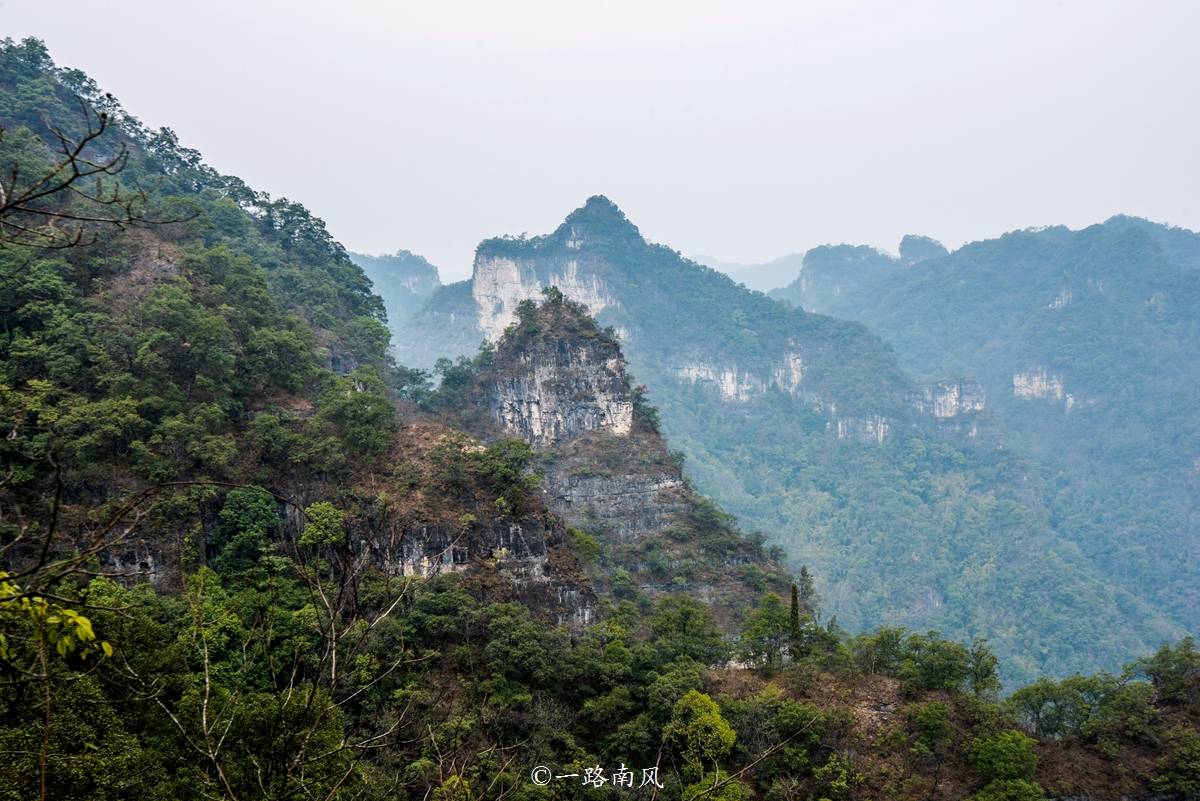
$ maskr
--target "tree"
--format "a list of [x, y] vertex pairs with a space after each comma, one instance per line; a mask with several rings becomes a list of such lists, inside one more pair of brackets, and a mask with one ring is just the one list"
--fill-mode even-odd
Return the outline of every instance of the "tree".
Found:
[[1185, 798], [1200, 798], [1200, 733], [1188, 730], [1179, 730], [1173, 734], [1170, 750], [1159, 761], [1152, 783], [1153, 788], [1158, 792], [1177, 794]]
[[742, 633], [740, 645], [743, 658], [750, 663], [762, 666], [770, 670], [780, 666], [791, 630], [788, 613], [780, 596], [775, 593], [767, 593], [758, 607], [751, 612]]
[[999, 662], [995, 655], [988, 647], [984, 638], [974, 638], [968, 655], [969, 661], [968, 683], [973, 694], [978, 698], [993, 699], [1001, 687], [998, 672]]
[[727, 659], [729, 650], [722, 632], [715, 620], [709, 607], [687, 596], [666, 596], [658, 601], [649, 619], [649, 627], [654, 639], [656, 653], [665, 665], [680, 659], [691, 660], [706, 666], [720, 664]]
[[1193, 637], [1185, 637], [1175, 647], [1165, 643], [1152, 656], [1141, 659], [1134, 663], [1131, 670], [1145, 675], [1150, 679], [1160, 700], [1170, 705], [1181, 706], [1200, 712], [1200, 649]]
[[214, 562], [221, 571], [241, 572], [258, 559], [276, 531], [280, 522], [277, 502], [271, 494], [258, 487], [239, 488], [230, 491], [219, 514], [220, 525], [211, 544], [216, 556]]
[[807, 613], [812, 615], [815, 620], [818, 616], [819, 597], [816, 591], [813, 579], [807, 565], [801, 565], [797, 578], [797, 584], [799, 600], [804, 606]]
[[799, 591], [796, 583], [792, 583], [791, 588], [789, 616], [789, 628], [790, 648], [793, 658], [799, 651], [801, 636], [801, 626], [799, 602]]
[[719, 707], [709, 696], [696, 690], [690, 690], [674, 706], [672, 717], [663, 730], [663, 742], [679, 756], [682, 766], [681, 772], [685, 780], [699, 782], [709, 769], [717, 771], [719, 760], [730, 752], [736, 740], [736, 734], [721, 714]]
[[753, 798], [753, 794], [749, 786], [737, 779], [732, 778], [724, 772], [719, 770], [715, 770], [706, 774], [698, 781], [684, 788], [682, 795], [682, 801], [749, 801]]
[[941, 690], [960, 691], [971, 675], [971, 654], [963, 645], [945, 639], [937, 632], [932, 631], [925, 634], [912, 634], [905, 641], [900, 674], [912, 690]]
[[94, 108], [77, 96], [85, 127], [84, 133], [76, 138], [55, 124], [46, 123], [54, 144], [45, 144], [25, 127], [11, 132], [0, 130], [0, 244], [20, 244], [52, 248], [72, 247], [83, 243], [88, 225], [100, 223], [123, 227], [145, 220], [143, 210], [148, 196], [142, 191], [128, 192], [116, 179], [128, 162], [128, 146], [122, 141], [113, 146], [99, 143], [112, 124], [108, 113]]
[[871, 633], [865, 633], [855, 637], [851, 644], [851, 651], [858, 667], [863, 673], [899, 676], [905, 652], [905, 642], [908, 632], [902, 627], [882, 627]]
[[1031, 733], [1039, 737], [1059, 739], [1081, 735], [1100, 714], [1102, 706], [1110, 703], [1120, 688], [1117, 679], [1109, 674], [1102, 673], [1095, 676], [1071, 676], [1057, 682], [1051, 679], [1041, 679], [1012, 693], [1006, 703], [1018, 722]]
[[1034, 749], [1035, 741], [1017, 730], [1007, 730], [988, 737], [981, 738], [974, 741], [969, 750], [969, 758], [972, 764], [986, 781], [1016, 779], [1031, 779], [1037, 766], [1037, 759]]

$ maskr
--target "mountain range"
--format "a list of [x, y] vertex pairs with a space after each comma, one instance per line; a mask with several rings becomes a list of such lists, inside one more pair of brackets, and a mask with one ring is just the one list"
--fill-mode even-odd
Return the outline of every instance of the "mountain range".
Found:
[[[1006, 416], [1010, 403], [990, 379], [960, 362], [928, 362], [916, 371], [901, 344], [891, 345], [873, 329], [807, 310], [790, 309], [662, 246], [648, 243], [610, 200], [595, 196], [544, 237], [487, 239], [478, 247], [472, 279], [439, 288], [417, 316], [393, 324], [399, 361], [428, 368], [440, 357], [460, 357], [501, 334], [520, 302], [553, 285], [585, 306], [621, 340], [632, 370], [661, 409], [664, 431], [686, 457], [688, 475], [746, 523], [786, 550], [794, 566], [812, 565], [828, 610], [853, 629], [875, 622], [939, 629], [953, 636], [986, 636], [997, 650], [1009, 680], [1117, 664], [1124, 655], [1186, 632], [1190, 622], [1177, 592], [1153, 592], [1121, 572], [1122, 558], [1113, 559], [1066, 521], [1053, 479]], [[779, 298], [802, 287], [818, 312], [840, 298], [864, 297], [883, 278], [924, 274], [947, 259], [945, 248], [925, 236], [903, 241], [899, 259], [870, 248], [838, 246], [810, 250], [800, 276]], [[1040, 363], [1019, 367], [1037, 377]]]
[[1200, 540], [1200, 301], [1200, 234], [1131, 217], [1119, 216], [1079, 231], [1056, 227], [1015, 232], [911, 264], [849, 245], [810, 251], [796, 280], [771, 295], [808, 309], [864, 322], [892, 346], [901, 365], [914, 376], [966, 375], [979, 382], [1007, 442], [1027, 458], [1057, 531], [1083, 551], [1108, 579], [1151, 603], [1158, 619], [1189, 629], [1200, 614], [1200, 578], [1195, 557]]

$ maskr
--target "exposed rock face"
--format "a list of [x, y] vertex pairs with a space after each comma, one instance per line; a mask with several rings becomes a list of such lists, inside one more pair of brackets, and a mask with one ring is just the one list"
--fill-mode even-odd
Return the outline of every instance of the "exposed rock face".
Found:
[[1048, 304], [1048, 308], [1055, 310], [1059, 310], [1069, 305], [1072, 301], [1073, 297], [1072, 292], [1070, 287], [1063, 287], [1053, 300]]
[[678, 376], [685, 381], [691, 383], [707, 382], [715, 385], [723, 401], [740, 402], [747, 402], [755, 395], [765, 390], [764, 382], [757, 376], [739, 369], [736, 365], [728, 367], [716, 367], [708, 364], [692, 363], [680, 367], [677, 372]]
[[[507, 434], [522, 438], [539, 450], [555, 449], [545, 465], [543, 484], [555, 509], [574, 524], [583, 521], [602, 526], [618, 539], [633, 539], [666, 527], [677, 512], [684, 486], [658, 435], [633, 437], [634, 399], [618, 344], [595, 326], [580, 305], [561, 297], [546, 303], [502, 339], [497, 347], [493, 369], [485, 379], [485, 399], [494, 422]], [[638, 458], [652, 452], [654, 459]]]
[[728, 402], [743, 403], [748, 402], [772, 387], [794, 395], [799, 394], [804, 375], [804, 361], [800, 352], [790, 351], [785, 353], [779, 363], [773, 368], [768, 376], [762, 376], [743, 369], [736, 365], [719, 366], [698, 362], [688, 363], [677, 369], [676, 376], [689, 383], [710, 383], [716, 386], [722, 400]]
[[[619, 541], [630, 541], [660, 533], [676, 523], [685, 510], [690, 493], [675, 466], [671, 464], [657, 437], [642, 434], [616, 441], [611, 435], [597, 432], [588, 434], [558, 449], [545, 464], [543, 486], [551, 499], [552, 506], [569, 521], [591, 531], [601, 530]], [[612, 466], [598, 467], [600, 462], [609, 462]], [[614, 454], [625, 455], [617, 461], [612, 458]]]
[[1013, 393], [1015, 397], [1027, 399], [1040, 398], [1052, 398], [1061, 401], [1065, 395], [1062, 377], [1058, 374], [1048, 373], [1044, 366], [1040, 366], [1031, 371], [1013, 373]]
[[[480, 254], [476, 256], [472, 292], [478, 311], [478, 325], [485, 338], [493, 341], [499, 339], [508, 325], [513, 322], [516, 307], [521, 301], [539, 297], [543, 289], [555, 285], [570, 298], [587, 306], [591, 313], [596, 314], [606, 308], [619, 305], [614, 296], [596, 275], [581, 272], [579, 259], [546, 262]], [[577, 249], [581, 244], [573, 232], [566, 245]]]
[[940, 381], [922, 388], [920, 392], [914, 399], [914, 406], [922, 413], [941, 420], [951, 419], [964, 414], [983, 411], [985, 407], [985, 397], [983, 389], [977, 381], [966, 379], [952, 379]]
[[545, 447], [573, 438], [590, 431], [603, 431], [618, 435], [629, 434], [633, 421], [633, 397], [623, 372], [623, 361], [615, 342], [595, 336], [569, 340], [530, 339], [517, 353], [505, 353], [512, 358], [497, 375], [489, 403], [493, 419], [502, 429], [527, 441], [536, 447]]
[[676, 374], [690, 384], [713, 383], [721, 396], [721, 401], [736, 403], [748, 403], [771, 387], [795, 395], [799, 395], [800, 385], [804, 379], [804, 357], [796, 351], [788, 351], [766, 378], [736, 366], [716, 367], [700, 362], [692, 362], [677, 369]]
[[620, 308], [620, 302], [605, 280], [608, 268], [604, 258], [604, 248], [642, 242], [640, 234], [611, 201], [598, 196], [589, 199], [585, 205], [571, 214], [553, 234], [533, 240], [494, 239], [482, 243], [476, 253], [472, 283], [472, 293], [478, 316], [478, 326], [487, 340], [496, 341], [513, 321], [517, 305], [524, 300], [538, 298], [544, 288], [555, 286], [574, 301], [584, 304], [592, 315]]
[[415, 520], [386, 521], [380, 528], [359, 533], [361, 546], [375, 564], [392, 576], [414, 576], [426, 578], [446, 573], [462, 573], [466, 581], [494, 600], [519, 600], [535, 609], [546, 611], [555, 623], [581, 629], [593, 620], [596, 612], [595, 597], [575, 558], [565, 546], [561, 523], [557, 528], [539, 517], [517, 520], [492, 519], [459, 526]]
[[1038, 366], [1034, 370], [1014, 373], [1012, 380], [1014, 397], [1022, 399], [1048, 399], [1063, 402], [1065, 412], [1069, 414], [1077, 404], [1077, 398], [1072, 394], [1066, 392], [1062, 375], [1048, 372], [1046, 366]]
[[838, 440], [848, 440], [866, 443], [883, 444], [891, 431], [891, 424], [887, 418], [878, 415], [863, 417], [836, 418], [832, 423], [836, 430]]

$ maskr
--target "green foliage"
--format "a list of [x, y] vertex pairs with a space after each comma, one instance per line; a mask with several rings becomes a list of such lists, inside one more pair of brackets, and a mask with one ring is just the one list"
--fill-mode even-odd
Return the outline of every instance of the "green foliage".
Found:
[[967, 683], [971, 669], [971, 660], [969, 650], [958, 643], [944, 639], [937, 631], [925, 634], [913, 633], [905, 640], [905, 651], [900, 664], [900, 675], [909, 687], [915, 690], [961, 690]]
[[661, 429], [661, 422], [658, 409], [649, 403], [648, 399], [649, 389], [644, 385], [637, 385], [633, 390], [633, 423], [638, 430], [651, 433], [659, 433]]
[[76, 654], [84, 658], [96, 652], [111, 657], [114, 649], [107, 641], [98, 641], [90, 618], [67, 606], [62, 601], [34, 592], [26, 592], [8, 572], [0, 570], [0, 663], [20, 671], [27, 670], [36, 662], [44, 662], [47, 649], [51, 649], [62, 659]]
[[1133, 670], [1149, 678], [1160, 701], [1173, 706], [1181, 706], [1200, 712], [1200, 651], [1193, 637], [1184, 637], [1177, 645], [1164, 644], [1151, 656], [1138, 661], [1132, 666]]
[[579, 529], [572, 527], [567, 527], [567, 534], [568, 543], [577, 556], [584, 562], [595, 562], [600, 558], [601, 548], [596, 538]]
[[903, 710], [903, 716], [916, 737], [912, 750], [914, 754], [921, 757], [934, 757], [944, 754], [953, 736], [950, 706], [943, 702], [929, 702], [931, 703], [910, 705]]
[[735, 743], [736, 734], [723, 717], [718, 706], [709, 696], [692, 689], [675, 704], [671, 719], [663, 730], [663, 742], [677, 754], [682, 761], [684, 777], [699, 781], [709, 767], [717, 771], [719, 760], [727, 755]]
[[853, 769], [849, 759], [845, 756], [837, 753], [832, 753], [824, 764], [814, 771], [814, 775], [822, 791], [822, 797], [833, 801], [848, 798], [853, 788], [862, 783], [864, 777]]
[[305, 510], [306, 523], [299, 540], [300, 545], [309, 546], [334, 545], [342, 542], [345, 538], [345, 514], [327, 501], [320, 501], [309, 505]]
[[861, 634], [854, 638], [850, 646], [857, 667], [865, 673], [893, 676], [899, 676], [905, 654], [906, 630], [898, 627], [882, 627], [873, 632]]
[[1180, 730], [1173, 734], [1168, 753], [1161, 758], [1153, 779], [1153, 787], [1158, 792], [1178, 794], [1185, 798], [1200, 797], [1200, 732], [1192, 730]]
[[[661, 764], [666, 798], [857, 798], [887, 736], [907, 747], [906, 779], [924, 780], [962, 753], [955, 731], [977, 738], [969, 754], [985, 783], [976, 798], [1034, 799], [1032, 747], [988, 700], [996, 689], [996, 661], [989, 648], [891, 628], [847, 640], [835, 623], [817, 626], [814, 582], [802, 570], [790, 607], [770, 593], [746, 619], [746, 656], [773, 671], [791, 654], [795, 676], [720, 670], [730, 647], [709, 606], [681, 594], [648, 602], [627, 570], [612, 569], [615, 597], [598, 624], [569, 631], [543, 619], [538, 603], [490, 602], [487, 569], [426, 579], [392, 575], [352, 548], [346, 534], [380, 524], [373, 515], [402, 491], [453, 500], [464, 538], [537, 509], [533, 454], [525, 443], [449, 437], [432, 452], [433, 476], [392, 463], [396, 392], [442, 415], [464, 400], [495, 353], [443, 364], [436, 393], [420, 371], [395, 371], [387, 358], [381, 303], [320, 222], [295, 203], [272, 199], [208, 168], [168, 130], [146, 130], [81, 73], [56, 69], [40, 42], [0, 43], [0, 163], [35, 166], [45, 159], [46, 124], [71, 125], [71, 91], [108, 110], [131, 153], [130, 178], [155, 187], [154, 207], [181, 222], [125, 235], [102, 231], [92, 245], [57, 253], [0, 249], [0, 549], [16, 555], [43, 526], [68, 550], [66, 532], [91, 534], [150, 481], [171, 483], [138, 507], [124, 561], [154, 539], [179, 544], [183, 592], [62, 574], [33, 589], [8, 571], [0, 581], [0, 799], [88, 799], [265, 798], [549, 799], [525, 777], [525, 765]], [[925, 434], [899, 437], [883, 455], [861, 453], [826, 434], [826, 421], [770, 394], [761, 411], [779, 426], [766, 446], [716, 414], [701, 446], [686, 424], [720, 407], [702, 399], [684, 425], [678, 410], [696, 386], [666, 398], [663, 426], [685, 428], [701, 474], [721, 476], [713, 454], [729, 453], [731, 469], [756, 465], [732, 491], [780, 499], [782, 518], [820, 547], [850, 533], [871, 543], [862, 566], [842, 563], [843, 575], [864, 583], [863, 618], [887, 587], [869, 581], [884, 563], [903, 581], [915, 541], [942, 547], [932, 575], [962, 561], [959, 551], [996, 532], [1043, 531], [1004, 491], [1012, 464], [954, 448]], [[670, 332], [689, 344], [711, 337], [720, 352], [766, 370], [782, 342], [829, 343], [806, 359], [806, 377], [853, 413], [862, 387], [874, 387], [893, 411], [909, 388], [875, 340], [855, 326], [824, 321], [732, 292], [719, 275], [685, 283], [690, 268], [666, 249], [648, 246], [612, 204], [597, 198], [570, 222], [605, 258], [647, 266], [645, 291], [628, 306], [639, 318], [678, 291], [684, 315], [649, 321], [638, 339], [658, 348]], [[1196, 645], [1186, 640], [1136, 664], [1123, 679], [1074, 677], [1017, 692], [1009, 706], [1020, 725], [1081, 749], [1155, 756], [1159, 792], [1196, 792]], [[743, 537], [718, 505], [700, 501], [682, 510], [673, 542], [696, 542], [699, 559], [736, 561], [761, 543]], [[878, 741], [862, 741], [854, 669], [903, 678], [913, 701]], [[553, 289], [542, 306], [520, 310], [516, 335], [535, 336], [558, 314], [582, 337], [613, 338]], [[321, 500], [307, 506], [298, 562], [272, 544], [293, 534], [277, 501], [291, 486]], [[577, 553], [608, 558], [586, 533], [566, 532]], [[486, 247], [524, 255], [547, 242], [502, 241]], [[641, 399], [638, 427], [657, 430], [658, 419]], [[1163, 295], [1146, 312], [1170, 316], [1174, 299]], [[1027, 563], [1031, 584], [1047, 574]]]
[[1018, 731], [1008, 730], [975, 741], [971, 744], [969, 755], [972, 764], [985, 781], [1031, 779], [1036, 768], [1037, 758], [1034, 749], [1035, 741]]
[[971, 801], [1044, 801], [1046, 796], [1041, 787], [1034, 782], [1026, 779], [999, 779], [990, 782], [981, 790], [970, 797]]
[[474, 797], [469, 783], [460, 776], [455, 775], [448, 778], [433, 792], [433, 801], [471, 801]]
[[744, 659], [753, 664], [763, 666], [769, 670], [777, 668], [781, 665], [792, 631], [787, 609], [781, 597], [774, 593], [768, 593], [762, 599], [758, 607], [750, 612], [742, 632], [740, 643], [741, 653]]
[[1106, 674], [1093, 676], [1072, 676], [1059, 681], [1041, 679], [1014, 692], [1007, 700], [1007, 705], [1018, 722], [1037, 737], [1059, 739], [1080, 735], [1092, 729], [1103, 713], [1103, 709], [1121, 689], [1116, 677]]
[[361, 368], [346, 376], [335, 378], [330, 387], [321, 397], [319, 404], [319, 416], [337, 427], [346, 446], [354, 455], [369, 458], [382, 456], [391, 448], [396, 428], [395, 409], [387, 394], [386, 386], [376, 370], [369, 368]]
[[389, 255], [371, 256], [354, 253], [349, 254], [351, 260], [362, 269], [371, 282], [373, 291], [380, 296], [386, 310], [388, 321], [394, 332], [396, 324], [409, 318], [421, 308], [430, 295], [440, 284], [437, 269], [424, 258], [405, 250], [401, 250]]
[[715, 770], [705, 775], [699, 780], [683, 789], [682, 801], [691, 801], [695, 799], [702, 799], [716, 801], [751, 801], [753, 794], [749, 786], [719, 770]]
[[[689, 478], [752, 529], [765, 531], [794, 564], [820, 564], [820, 591], [838, 599], [838, 617], [849, 630], [864, 631], [882, 620], [920, 630], [935, 628], [956, 641], [985, 636], [1009, 687], [1038, 676], [1113, 667], [1165, 639], [1176, 639], [1195, 615], [1182, 610], [1172, 625], [1146, 602], [1190, 609], [1193, 581], [1182, 566], [1170, 592], [1155, 584], [1151, 552], [1165, 547], [1148, 534], [1135, 555], [1143, 593], [1128, 593], [1110, 554], [1125, 547], [1097, 517], [1124, 489], [1089, 487], [1070, 509], [1060, 503], [1055, 474], [1032, 463], [1030, 445], [1062, 437], [1104, 409], [1075, 396], [1071, 414], [1064, 418], [1065, 401], [1045, 404], [1035, 431], [1020, 435], [1021, 448], [1001, 447], [1014, 439], [984, 411], [941, 419], [914, 408], [926, 381], [992, 368], [991, 351], [959, 343], [961, 329], [992, 343], [1000, 305], [1005, 328], [1015, 339], [1031, 317], [1050, 342], [1056, 323], [1076, 308], [1047, 309], [1063, 283], [1014, 280], [1027, 258], [1060, 274], [1069, 268], [1076, 286], [1091, 277], [1075, 261], [1093, 260], [1113, 243], [1093, 238], [1067, 250], [1005, 241], [982, 264], [1005, 293], [1019, 291], [1030, 304], [993, 303], [985, 282], [964, 281], [946, 267], [972, 248], [940, 258], [933, 243], [910, 238], [903, 263], [871, 248], [822, 248], [805, 273], [830, 295], [853, 294], [872, 276], [896, 275], [895, 292], [906, 293], [902, 281], [915, 274], [932, 295], [955, 295], [962, 283], [972, 285], [970, 303], [925, 304], [922, 296], [904, 297], [922, 306], [887, 329], [892, 348], [862, 325], [803, 312], [746, 289], [664, 247], [648, 243], [610, 201], [594, 197], [550, 235], [484, 241], [478, 255], [516, 259], [543, 284], [553, 283], [568, 258], [614, 297], [597, 315], [601, 325], [634, 332], [625, 349], [632, 370], [652, 388], [662, 430], [687, 457]], [[398, 346], [415, 364], [468, 353], [483, 333], [462, 321], [479, 319], [470, 281], [442, 289], [410, 324]], [[1030, 408], [1036, 404], [1013, 397], [1012, 375], [1036, 365], [1057, 365], [1056, 353], [1032, 352], [989, 376], [985, 393], [989, 407]], [[1190, 468], [1179, 462], [1171, 472], [1170, 511], [1147, 503], [1123, 525], [1154, 527], [1159, 517], [1181, 520], [1194, 499], [1178, 483]], [[1169, 449], [1192, 431], [1180, 413], [1195, 381], [1182, 380], [1168, 397], [1181, 438], [1159, 443]], [[1108, 350], [1071, 338], [1092, 369], [1124, 350], [1109, 332], [1098, 332], [1108, 339]], [[1174, 365], [1200, 362], [1186, 338], [1186, 314], [1171, 331]], [[919, 339], [929, 368], [906, 373], [898, 360], [914, 358], [898, 344]], [[1104, 429], [1105, 438], [1120, 432], [1149, 464], [1154, 456], [1141, 449], [1143, 424]], [[516, 310], [515, 332], [546, 331], [531, 305]], [[1076, 439], [1069, 474], [1078, 478], [1090, 462], [1085, 438]], [[1194, 291], [1176, 277], [1168, 307], [1185, 308]], [[1115, 374], [1094, 384], [1097, 399], [1111, 388], [1138, 386]], [[779, 383], [801, 359], [802, 388]], [[1107, 294], [1088, 288], [1097, 310], [1109, 302]], [[1191, 564], [1172, 536], [1175, 565]], [[883, 418], [888, 430], [880, 443], [869, 433]], [[684, 365], [696, 367], [694, 380], [679, 380]], [[927, 324], [948, 314], [959, 327]], [[751, 388], [730, 393], [729, 376]], [[1163, 362], [1159, 374], [1186, 372]], [[1047, 232], [1027, 238], [1057, 240], [1060, 234]], [[1126, 297], [1141, 299], [1141, 291], [1129, 286]]]
[[656, 604], [648, 620], [649, 628], [661, 659], [667, 664], [686, 659], [704, 665], [714, 665], [722, 663], [728, 657], [729, 649], [723, 633], [717, 624], [709, 607], [685, 596], [664, 596]]
[[502, 439], [483, 447], [478, 445], [464, 435], [453, 435], [430, 451], [430, 458], [436, 470], [436, 479], [442, 490], [457, 494], [480, 493], [493, 497], [493, 507], [502, 515], [524, 515], [530, 510], [534, 495], [540, 483], [540, 476], [530, 470], [533, 459], [533, 452], [530, 446], [522, 440]]
[[[908, 266], [865, 248], [818, 249], [805, 258], [805, 280], [775, 294], [819, 312], [866, 323], [893, 347], [901, 365], [922, 381], [965, 375], [980, 381], [996, 436], [1019, 454], [1031, 490], [1043, 495], [1046, 519], [1061, 545], [1031, 547], [1029, 553], [1053, 551], [1060, 565], [1051, 581], [1061, 591], [1037, 596], [1022, 588], [1014, 605], [1032, 608], [1032, 618], [1020, 626], [1022, 648], [1000, 647], [1006, 667], [1025, 650], [1036, 650], [1032, 636], [1044, 643], [1043, 669], [1060, 676], [1077, 670], [1116, 669], [1130, 655], [1193, 632], [1200, 609], [1200, 582], [1194, 557], [1195, 488], [1189, 466], [1200, 429], [1192, 400], [1200, 374], [1200, 333], [1196, 314], [1200, 293], [1200, 236], [1185, 229], [1119, 216], [1075, 232], [1062, 226], [1017, 231]], [[1014, 394], [1014, 375], [1044, 375], [1062, 385], [1042, 398]], [[953, 606], [974, 610], [1001, 600], [976, 592], [955, 596]], [[1117, 595], [1076, 605], [1071, 597], [1096, 596], [1095, 586]], [[1015, 553], [1012, 558], [1026, 581], [1035, 567]], [[996, 643], [1002, 625], [973, 625]], [[928, 560], [943, 552], [932, 542], [919, 550]]]
[[281, 522], [275, 498], [265, 490], [254, 487], [232, 489], [227, 496], [218, 517], [220, 524], [215, 535], [209, 544], [213, 550], [215, 557], [214, 563], [219, 571], [233, 573], [244, 571], [260, 557], [277, 531]]

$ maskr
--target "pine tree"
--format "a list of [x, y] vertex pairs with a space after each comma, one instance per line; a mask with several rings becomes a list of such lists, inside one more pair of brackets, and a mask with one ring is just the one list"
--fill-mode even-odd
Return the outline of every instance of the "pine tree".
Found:
[[800, 610], [799, 589], [796, 583], [792, 583], [791, 590], [789, 617], [789, 652], [793, 661], [800, 652], [802, 634], [800, 618]]
[[807, 608], [807, 611], [815, 618], [817, 617], [816, 610], [819, 602], [812, 577], [806, 565], [802, 565], [800, 569], [798, 579], [799, 596]]

